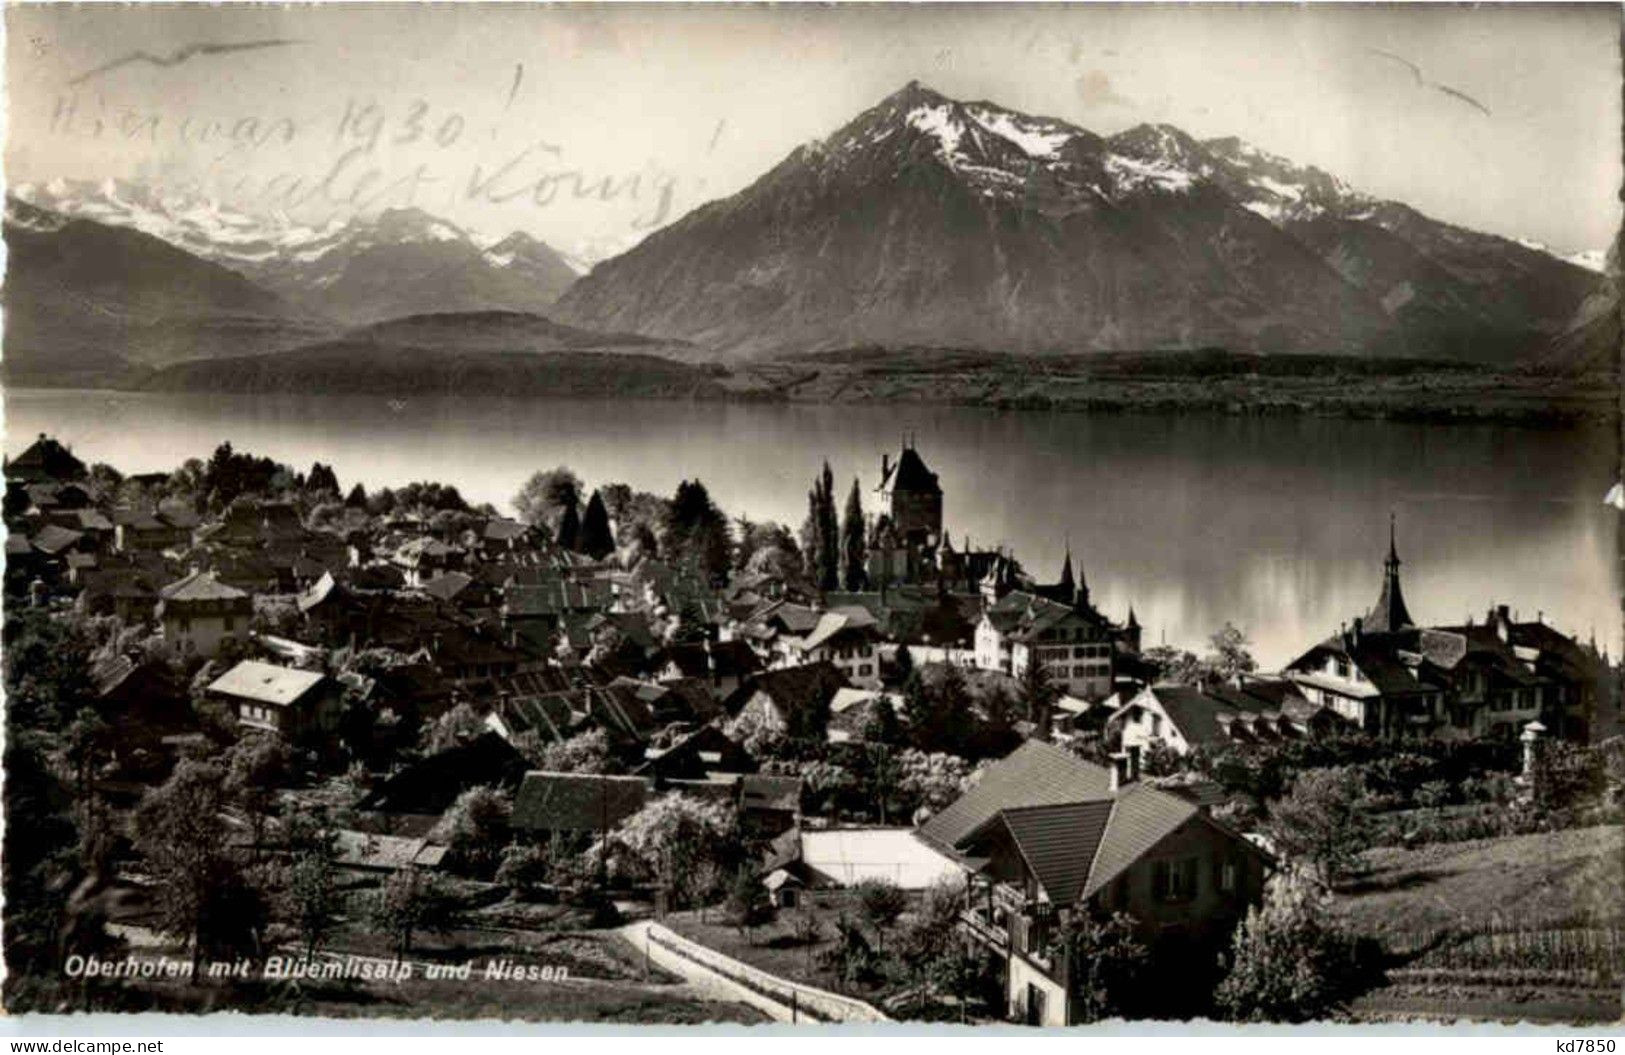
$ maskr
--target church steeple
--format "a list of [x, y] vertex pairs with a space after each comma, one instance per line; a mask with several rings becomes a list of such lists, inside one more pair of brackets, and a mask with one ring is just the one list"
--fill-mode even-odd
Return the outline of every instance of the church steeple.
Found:
[[1397, 553], [1395, 518], [1390, 514], [1390, 549], [1384, 564], [1384, 579], [1380, 594], [1375, 606], [1363, 621], [1363, 629], [1368, 632], [1392, 632], [1414, 625], [1403, 598], [1398, 570], [1402, 563]]
[[1063, 565], [1058, 586], [1070, 595], [1075, 589], [1075, 583], [1072, 560], [1069, 543], [1067, 543]]

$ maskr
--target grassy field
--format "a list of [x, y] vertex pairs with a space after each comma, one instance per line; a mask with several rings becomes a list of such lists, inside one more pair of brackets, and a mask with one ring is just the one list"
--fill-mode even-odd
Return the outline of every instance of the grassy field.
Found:
[[1621, 987], [1625, 982], [1625, 830], [1599, 827], [1403, 849], [1383, 848], [1367, 855], [1372, 869], [1337, 897], [1336, 912], [1356, 933], [1377, 938], [1392, 957], [1386, 985], [1366, 995], [1354, 1007], [1355, 1014], [1375, 1018], [1424, 1016], [1577, 1022], [1612, 1021], [1621, 1015]]

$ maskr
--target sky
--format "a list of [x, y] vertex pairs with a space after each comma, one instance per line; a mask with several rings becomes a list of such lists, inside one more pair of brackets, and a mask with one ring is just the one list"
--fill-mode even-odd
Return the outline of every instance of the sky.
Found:
[[[579, 6], [349, 5], [318, 6], [8, 6], [6, 180], [142, 178], [232, 204], [312, 220], [414, 204], [492, 239], [520, 229], [588, 259], [610, 255], [706, 201], [739, 191], [800, 144], [826, 135], [912, 79], [956, 99], [980, 99], [1069, 121], [1104, 135], [1144, 122], [1170, 122], [1199, 137], [1235, 135], [1269, 151], [1322, 167], [1369, 194], [1406, 201], [1434, 217], [1572, 252], [1606, 247], [1620, 223], [1620, 8], [1616, 5], [1204, 5]], [[238, 51], [185, 51], [196, 45], [258, 44]]]

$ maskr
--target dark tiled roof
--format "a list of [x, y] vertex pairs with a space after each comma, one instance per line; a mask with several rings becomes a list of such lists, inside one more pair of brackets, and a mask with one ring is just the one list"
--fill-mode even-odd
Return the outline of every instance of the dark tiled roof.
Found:
[[1038, 805], [1055, 805], [1105, 797], [1110, 794], [1110, 773], [1103, 767], [1086, 762], [1063, 749], [1043, 741], [1029, 740], [1007, 757], [987, 767], [974, 787], [921, 827], [920, 835], [940, 847], [952, 848], [970, 832], [1004, 809]]
[[1067, 905], [1075, 902], [1088, 881], [1091, 866], [1107, 827], [1115, 803], [1110, 798], [1079, 802], [1003, 809], [959, 843], [963, 847], [973, 845], [991, 828], [1002, 825], [1053, 904]]
[[762, 672], [750, 678], [729, 700], [729, 711], [735, 711], [759, 691], [768, 695], [790, 720], [793, 727], [796, 723], [794, 716], [827, 707], [837, 690], [847, 685], [845, 678], [835, 666], [828, 661]]
[[1198, 809], [1195, 803], [1142, 783], [1128, 785], [1113, 801], [1113, 808], [1082, 895], [1087, 898], [1103, 887], [1161, 841], [1197, 814]]
[[472, 576], [462, 572], [453, 571], [435, 577], [423, 583], [421, 589], [429, 595], [443, 601], [449, 601], [455, 598], [470, 586], [474, 581]]
[[247, 599], [248, 593], [218, 581], [213, 572], [198, 571], [191, 574], [182, 579], [163, 587], [159, 595], [166, 601], [218, 601]]
[[525, 768], [524, 759], [512, 746], [495, 733], [486, 733], [467, 742], [444, 750], [403, 768], [366, 796], [359, 805], [359, 809], [406, 813], [442, 813], [465, 791], [478, 786], [514, 787], [518, 785]]
[[78, 543], [84, 536], [82, 532], [74, 531], [55, 524], [47, 524], [33, 537], [32, 544], [38, 550], [49, 555], [57, 555]]
[[781, 811], [793, 812], [799, 810], [802, 787], [801, 777], [766, 774], [747, 774], [741, 780], [741, 806], [746, 809]]
[[762, 666], [754, 651], [741, 640], [710, 644], [697, 642], [673, 645], [667, 649], [666, 656], [669, 662], [675, 665], [684, 678], [708, 678], [712, 676], [727, 678], [741, 678], [759, 671]]
[[647, 798], [647, 783], [641, 778], [533, 771], [525, 774], [516, 797], [512, 813], [512, 823], [515, 828], [532, 831], [597, 831], [615, 826], [642, 808]]
[[896, 463], [890, 466], [881, 487], [895, 491], [940, 494], [941, 490], [937, 475], [929, 470], [913, 447], [904, 447]]

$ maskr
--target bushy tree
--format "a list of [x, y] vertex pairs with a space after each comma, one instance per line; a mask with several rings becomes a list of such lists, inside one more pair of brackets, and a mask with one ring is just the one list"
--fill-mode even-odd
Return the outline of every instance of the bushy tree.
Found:
[[483, 734], [487, 730], [484, 721], [471, 705], [465, 702], [459, 702], [423, 729], [421, 748], [425, 754], [435, 754], [467, 742]]
[[908, 895], [892, 881], [883, 877], [871, 877], [861, 880], [854, 888], [860, 909], [865, 919], [874, 930], [883, 949], [885, 941], [885, 936], [908, 908]]
[[1018, 681], [1019, 703], [1025, 717], [1035, 728], [1035, 734], [1042, 739], [1049, 738], [1055, 704], [1062, 694], [1051, 677], [1046, 664], [1030, 653], [1028, 661]]
[[234, 743], [223, 756], [225, 771], [222, 790], [228, 800], [236, 804], [249, 818], [256, 848], [262, 843], [266, 827], [277, 810], [277, 790], [290, 779], [292, 769], [291, 758], [285, 741], [274, 735], [249, 735]]
[[623, 877], [660, 883], [668, 890], [674, 906], [696, 905], [716, 892], [699, 885], [702, 864], [716, 865], [721, 874], [730, 874], [743, 862], [744, 850], [738, 835], [738, 817], [730, 807], [675, 793], [650, 802], [614, 829], [609, 840], [615, 872]]
[[1252, 907], [1237, 929], [1232, 942], [1229, 971], [1215, 993], [1215, 1003], [1226, 1017], [1235, 1021], [1302, 1022], [1326, 1017], [1359, 988], [1365, 971], [1357, 944], [1334, 924], [1327, 893], [1300, 873], [1286, 873], [1273, 880], [1263, 905]]
[[608, 735], [602, 728], [593, 728], [562, 741], [549, 741], [544, 744], [534, 732], [525, 732], [516, 741], [516, 746], [535, 768], [555, 772], [595, 774], [612, 774], [621, 770], [612, 753]]
[[1126, 1014], [1138, 988], [1136, 984], [1149, 959], [1148, 949], [1136, 939], [1133, 919], [1122, 912], [1108, 916], [1080, 910], [1071, 916], [1059, 936], [1060, 945], [1071, 958], [1075, 1006], [1082, 1022], [1088, 1023]]
[[489, 786], [477, 786], [461, 793], [435, 827], [432, 836], [447, 847], [447, 855], [455, 866], [471, 875], [484, 878], [491, 875], [499, 862], [510, 833], [511, 802], [505, 794]]
[[312, 818], [299, 824], [290, 824], [290, 856], [285, 881], [278, 898], [279, 914], [293, 925], [299, 935], [307, 958], [312, 957], [337, 924], [342, 906], [342, 897], [338, 888], [336, 834], [323, 818]]
[[923, 806], [933, 811], [944, 809], [963, 794], [972, 771], [970, 763], [962, 757], [941, 752], [926, 752], [916, 749], [907, 749], [897, 756], [897, 792], [913, 808]]
[[769, 894], [762, 882], [748, 869], [740, 869], [730, 890], [724, 908], [726, 919], [752, 942], [755, 928], [772, 921], [775, 913]]
[[972, 698], [963, 672], [956, 664], [938, 666], [936, 676], [929, 679], [917, 669], [901, 689], [907, 723], [907, 739], [922, 751], [962, 753], [968, 745], [974, 733]]
[[368, 918], [373, 927], [390, 938], [397, 962], [410, 953], [415, 936], [422, 931], [445, 933], [455, 925], [458, 913], [455, 899], [441, 882], [430, 874], [411, 867], [392, 872], [368, 905]]
[[168, 782], [144, 795], [133, 818], [134, 842], [147, 871], [153, 878], [158, 930], [191, 943], [194, 977], [206, 951], [233, 944], [242, 923], [252, 923], [254, 912], [246, 912], [237, 920], [226, 909], [251, 909], [254, 896], [227, 850], [222, 818], [224, 771], [217, 765], [186, 759], [178, 763]]
[[1269, 831], [1279, 851], [1288, 858], [1309, 864], [1324, 884], [1334, 883], [1350, 871], [1372, 838], [1370, 820], [1362, 804], [1366, 786], [1360, 771], [1351, 765], [1307, 770], [1294, 779], [1286, 796], [1270, 805]]
[[513, 843], [504, 849], [501, 861], [495, 876], [496, 881], [509, 887], [522, 897], [532, 897], [547, 884], [552, 876], [554, 861], [546, 846], [529, 843]]
[[902, 741], [903, 737], [901, 722], [890, 697], [883, 695], [875, 703], [862, 731], [863, 739], [873, 744], [896, 745]]
[[694, 568], [711, 582], [719, 582], [726, 578], [733, 548], [728, 521], [712, 500], [704, 484], [696, 479], [681, 481], [667, 512], [661, 543], [663, 550], [671, 561]]
[[1257, 664], [1249, 649], [1250, 643], [1242, 631], [1227, 621], [1222, 628], [1209, 637], [1211, 651], [1205, 659], [1205, 665], [1211, 673], [1222, 679], [1228, 679], [1257, 670]]
[[533, 526], [554, 527], [565, 508], [579, 505], [583, 485], [578, 475], [566, 467], [560, 466], [553, 469], [536, 472], [527, 480], [513, 499], [513, 505], [521, 520]]

